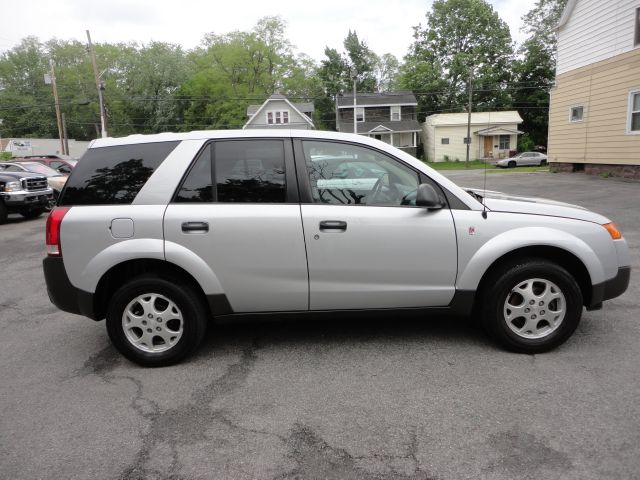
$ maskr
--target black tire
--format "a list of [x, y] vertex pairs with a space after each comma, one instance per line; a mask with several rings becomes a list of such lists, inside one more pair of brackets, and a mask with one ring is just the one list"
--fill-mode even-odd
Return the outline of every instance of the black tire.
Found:
[[[160, 367], [177, 363], [197, 349], [204, 337], [209, 318], [209, 313], [203, 298], [192, 287], [185, 285], [178, 285], [166, 279], [153, 275], [143, 275], [132, 280], [118, 289], [110, 300], [106, 318], [106, 325], [109, 336], [114, 345], [126, 358], [140, 365], [148, 367]], [[145, 345], [136, 347], [126, 335], [136, 335], [137, 327], [129, 328], [127, 334], [123, 325], [123, 317], [128, 305], [137, 298], [148, 294], [156, 294], [164, 297], [175, 304], [182, 315], [182, 330], [181, 335], [175, 344], [160, 352], [144, 351]], [[149, 320], [148, 327], [161, 328], [162, 320], [159, 316], [158, 319]], [[164, 348], [162, 344], [157, 346], [153, 344], [157, 339], [162, 340], [158, 335], [153, 339], [151, 348]], [[146, 335], [141, 330], [139, 335]]]
[[[553, 349], [566, 341], [576, 329], [581, 319], [583, 302], [582, 293], [575, 279], [567, 270], [555, 263], [542, 259], [527, 258], [506, 264], [492, 273], [485, 283], [482, 295], [482, 319], [485, 330], [502, 345], [512, 351], [531, 354], [544, 352]], [[529, 309], [532, 316], [527, 318], [538, 320], [541, 329], [548, 328], [549, 333], [541, 338], [525, 338], [526, 335], [532, 335], [536, 332], [518, 334], [512, 330], [505, 316], [506, 304], [508, 297], [510, 302], [519, 295], [517, 287], [531, 279], [538, 279], [555, 284], [564, 297], [564, 307], [565, 315], [554, 331], [550, 323], [543, 318], [550, 314], [552, 309], [562, 304], [549, 305], [549, 311], [541, 310], [544, 306], [535, 305]], [[520, 322], [528, 321], [524, 316], [512, 319], [512, 327], [517, 329]], [[533, 286], [538, 282], [531, 282]], [[522, 329], [527, 327], [523, 324]]]
[[511, 168], [515, 168], [517, 165], [516, 161], [509, 161], [508, 163], [508, 167]]
[[546, 166], [547, 164], [547, 160], [541, 160], [540, 165], [541, 166]]
[[2, 199], [0, 199], [0, 224], [4, 224], [6, 221], [8, 217], [8, 211]]
[[35, 208], [37, 209], [30, 209], [21, 211], [20, 214], [26, 219], [34, 219], [40, 217], [45, 210], [40, 208]]

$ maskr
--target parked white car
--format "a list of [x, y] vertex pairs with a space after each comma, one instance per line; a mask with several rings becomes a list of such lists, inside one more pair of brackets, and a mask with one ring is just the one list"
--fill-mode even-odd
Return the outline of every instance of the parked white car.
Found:
[[357, 135], [304, 130], [227, 130], [97, 139], [74, 169], [47, 223], [45, 275], [50, 298], [60, 309], [98, 320], [105, 318], [109, 337], [124, 356], [143, 365], [156, 366], [178, 362], [198, 346], [210, 321], [228, 321], [286, 315], [301, 318], [337, 315], [378, 315], [392, 320], [398, 310], [424, 316], [448, 313], [471, 316], [507, 349], [535, 354], [561, 345], [577, 327], [584, 307], [594, 309], [625, 291], [630, 279], [630, 253], [622, 234], [608, 218], [579, 207], [535, 199], [521, 199], [464, 190], [417, 159], [381, 141]]
[[543, 166], [547, 164], [548, 159], [547, 155], [537, 152], [523, 152], [513, 157], [505, 159], [499, 160], [496, 164], [497, 166], [505, 168], [511, 168], [519, 166]]

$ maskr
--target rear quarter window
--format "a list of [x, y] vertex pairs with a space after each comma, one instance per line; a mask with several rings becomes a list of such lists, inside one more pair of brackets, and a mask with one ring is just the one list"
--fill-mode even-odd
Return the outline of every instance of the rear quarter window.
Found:
[[175, 141], [103, 147], [89, 149], [75, 167], [67, 181], [58, 204], [63, 206], [88, 205], [130, 204], [143, 186], [157, 168], [175, 148], [179, 142]]

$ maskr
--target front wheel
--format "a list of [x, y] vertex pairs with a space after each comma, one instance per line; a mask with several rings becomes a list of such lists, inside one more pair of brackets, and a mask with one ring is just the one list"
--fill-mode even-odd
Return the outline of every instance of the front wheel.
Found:
[[27, 219], [34, 219], [40, 217], [44, 211], [44, 209], [42, 208], [36, 208], [32, 209], [24, 210], [20, 212], [23, 217]]
[[508, 349], [523, 353], [538, 353], [550, 350], [565, 342], [576, 329], [581, 318], [583, 300], [581, 290], [572, 275], [562, 267], [552, 262], [541, 259], [524, 259], [504, 266], [493, 274], [487, 281], [483, 294], [484, 300], [482, 314], [484, 327], [495, 339]]
[[511, 168], [515, 168], [517, 165], [516, 161], [512, 161], [514, 160], [508, 162], [508, 167]]
[[194, 351], [200, 344], [205, 334], [208, 318], [208, 313], [202, 298], [190, 287], [177, 285], [169, 281], [154, 275], [145, 275], [134, 279], [117, 290], [111, 299], [106, 317], [106, 324], [109, 337], [117, 349], [128, 359], [143, 366], [154, 367], [175, 364]]
[[4, 204], [3, 200], [0, 197], [0, 224], [4, 224], [6, 221], [8, 217], [8, 210]]
[[547, 160], [544, 159], [540, 161], [540, 166], [546, 166], [547, 164]]

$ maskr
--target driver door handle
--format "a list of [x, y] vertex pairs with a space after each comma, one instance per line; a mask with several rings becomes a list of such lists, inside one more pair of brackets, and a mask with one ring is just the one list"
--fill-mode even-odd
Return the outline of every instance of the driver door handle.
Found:
[[338, 220], [323, 220], [325, 221], [320, 221], [319, 225], [320, 231], [347, 231], [347, 222]]
[[208, 222], [183, 222], [181, 226], [182, 232], [187, 233], [207, 233], [209, 230], [209, 226]]

